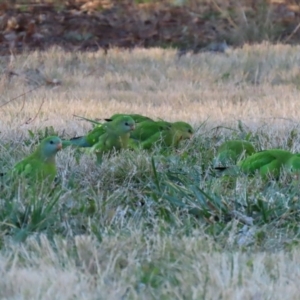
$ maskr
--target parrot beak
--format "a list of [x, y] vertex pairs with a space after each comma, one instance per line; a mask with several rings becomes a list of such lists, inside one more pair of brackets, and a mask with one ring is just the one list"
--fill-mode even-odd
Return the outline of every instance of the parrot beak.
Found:
[[62, 143], [60, 143], [57, 145], [57, 149], [58, 151], [62, 149]]
[[131, 125], [133, 126], [130, 126], [130, 129], [133, 131], [135, 129], [135, 125]]

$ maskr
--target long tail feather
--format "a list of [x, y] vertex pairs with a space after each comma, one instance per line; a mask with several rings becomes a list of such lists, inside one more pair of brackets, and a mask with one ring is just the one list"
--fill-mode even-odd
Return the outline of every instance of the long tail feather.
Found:
[[72, 145], [74, 146], [81, 147], [91, 147], [90, 143], [87, 141], [85, 136], [80, 136], [82, 137], [76, 137], [72, 138], [69, 140], [63, 140], [62, 142], [63, 148], [65, 148]]
[[[76, 115], [73, 115], [73, 116], [81, 119], [92, 123], [97, 125], [101, 125], [103, 123], [96, 121], [98, 120], [95, 120], [91, 119]], [[103, 119], [108, 122], [113, 121], [110, 119]]]

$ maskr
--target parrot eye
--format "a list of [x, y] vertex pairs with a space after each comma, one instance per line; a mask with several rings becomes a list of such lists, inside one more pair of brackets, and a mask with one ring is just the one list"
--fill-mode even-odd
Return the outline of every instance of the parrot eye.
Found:
[[192, 130], [188, 130], [189, 133], [192, 133]]
[[50, 144], [54, 144], [54, 143], [51, 139]]
[[125, 122], [125, 125], [128, 126], [129, 126], [128, 122]]

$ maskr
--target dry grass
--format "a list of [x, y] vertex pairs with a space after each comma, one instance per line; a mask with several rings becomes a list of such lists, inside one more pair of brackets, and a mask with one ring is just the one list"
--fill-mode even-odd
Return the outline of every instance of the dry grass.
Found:
[[[39, 202], [44, 209], [54, 196], [59, 200], [43, 218], [48, 221], [44, 228], [38, 224], [28, 229], [26, 242], [21, 243], [23, 231], [16, 231], [18, 222], [13, 223], [13, 216], [19, 214], [28, 201], [34, 209], [38, 206], [30, 193], [21, 189], [17, 192], [9, 188], [0, 194], [1, 203], [0, 299], [255, 299], [299, 299], [299, 274], [298, 219], [293, 216], [292, 229], [287, 225], [292, 211], [282, 218], [255, 223], [250, 242], [242, 242], [241, 224], [234, 220], [222, 224], [200, 220], [167, 204], [159, 190], [149, 194], [149, 187], [155, 189], [150, 155], [145, 153], [135, 155], [128, 153], [108, 160], [99, 168], [94, 165], [93, 158], [85, 154], [77, 164], [74, 149], [68, 149], [57, 156], [62, 181], [61, 190], [53, 196], [39, 195]], [[300, 62], [299, 47], [263, 44], [236, 49], [225, 55], [202, 54], [177, 58], [175, 51], [158, 49], [126, 51], [112, 50], [105, 56], [102, 51], [94, 53], [66, 53], [56, 48], [48, 51], [1, 58], [2, 75], [0, 82], [2, 104], [40, 84], [57, 79], [62, 83], [58, 86], [43, 86], [1, 107], [1, 160], [4, 170], [32, 150], [27, 130], [31, 130], [38, 136], [46, 126], [51, 126], [62, 135], [82, 135], [90, 128], [90, 124], [77, 120], [72, 114], [93, 118], [104, 118], [118, 112], [139, 113], [172, 121], [184, 120], [199, 128], [192, 143], [183, 146], [182, 151], [190, 156], [180, 161], [176, 155], [163, 159], [158, 156], [157, 170], [162, 182], [164, 173], [202, 174], [199, 169], [208, 170], [210, 164], [208, 152], [227, 137], [238, 137], [251, 131], [257, 148], [281, 147], [300, 152], [300, 144], [296, 138], [289, 142], [290, 130], [298, 129], [300, 110], [299, 92], [300, 80], [299, 66]], [[243, 203], [260, 199], [271, 205], [278, 203], [287, 208], [298, 199], [298, 184], [290, 189], [288, 178], [283, 177], [281, 182], [267, 185], [257, 178], [240, 180], [235, 189], [224, 187], [220, 178], [212, 179], [204, 175], [195, 176], [194, 183], [228, 201], [234, 200]], [[215, 130], [215, 126], [229, 126], [232, 130], [222, 128]], [[238, 128], [238, 119], [244, 123], [243, 128]], [[26, 224], [35, 224], [29, 216]], [[10, 77], [8, 71], [18, 74]]]
[[283, 252], [270, 254], [264, 253], [247, 254], [240, 252], [217, 251], [212, 248], [213, 242], [206, 239], [195, 231], [191, 237], [179, 238], [175, 236], [165, 236], [154, 230], [146, 236], [141, 230], [133, 230], [131, 235], [126, 237], [119, 235], [104, 238], [101, 245], [88, 237], [81, 236], [75, 237], [75, 249], [79, 254], [79, 262], [75, 259], [70, 246], [58, 239], [55, 243], [59, 250], [54, 250], [45, 237], [41, 237], [41, 245], [32, 239], [21, 247], [13, 246], [9, 248], [10, 254], [1, 254], [1, 272], [0, 295], [2, 299], [146, 299], [284, 299], [287, 294], [289, 299], [298, 299], [299, 262], [300, 258], [298, 250], [287, 255]]
[[[130, 52], [112, 50], [106, 57], [102, 51], [88, 54], [76, 53], [65, 53], [55, 48], [45, 53], [33, 53], [13, 58], [6, 57], [1, 59], [2, 71], [9, 70], [20, 75], [9, 78], [1, 76], [2, 103], [34, 87], [36, 82], [44, 83], [38, 76], [34, 76], [34, 69], [38, 68], [48, 79], [59, 79], [63, 84], [55, 89], [43, 87], [2, 108], [1, 121], [10, 125], [12, 130], [22, 127], [30, 128], [51, 125], [58, 129], [63, 128], [68, 131], [82, 133], [81, 126], [71, 115], [75, 114], [84, 115], [88, 117], [106, 117], [118, 111], [141, 113], [170, 120], [183, 119], [196, 125], [208, 119], [210, 124], [232, 122], [240, 119], [249, 124], [258, 126], [262, 123], [273, 123], [275, 118], [298, 119], [298, 87], [300, 83], [298, 65], [300, 58], [295, 47], [277, 45], [277, 46], [264, 45], [264, 46], [246, 46], [241, 50], [236, 50], [228, 55], [205, 54], [183, 57], [179, 60], [176, 58], [175, 51], [158, 49], [148, 50], [141, 49]], [[43, 100], [45, 101], [37, 120], [28, 126], [23, 125], [27, 120], [35, 116]]]

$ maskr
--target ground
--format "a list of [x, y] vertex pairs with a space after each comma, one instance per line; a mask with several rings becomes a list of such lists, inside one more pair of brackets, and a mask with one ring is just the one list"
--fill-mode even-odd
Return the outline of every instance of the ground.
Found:
[[19, 160], [32, 151], [40, 139], [46, 135], [55, 133], [64, 138], [84, 134], [92, 127], [91, 123], [78, 119], [75, 115], [101, 120], [117, 112], [142, 114], [171, 121], [181, 120], [190, 122], [196, 131], [192, 140], [182, 144], [178, 151], [165, 156], [156, 151], [134, 154], [130, 150], [106, 159], [100, 167], [95, 164], [95, 157], [90, 153], [69, 148], [58, 153], [59, 184], [54, 189], [40, 185], [29, 188], [16, 182], [3, 186], [0, 192], [0, 298], [5, 299], [260, 299], [298, 299], [299, 259], [299, 182], [288, 174], [283, 173], [279, 180], [264, 181], [258, 176], [253, 177], [241, 176], [234, 180], [212, 172], [211, 161], [218, 146], [226, 139], [243, 138], [252, 141], [257, 149], [280, 148], [300, 152], [298, 132], [300, 112], [299, 91], [299, 47], [264, 43], [231, 50], [225, 54], [202, 53], [178, 57], [176, 51], [156, 48], [127, 50], [113, 49], [106, 54], [102, 49], [92, 53], [67, 52], [56, 47], [43, 52], [34, 52], [0, 58], [3, 73], [7, 75], [1, 77], [0, 162], [4, 173]]
[[4, 1], [0, 2], [0, 55], [6, 55], [35, 49], [46, 50], [52, 45], [58, 45], [68, 51], [96, 51], [100, 48], [107, 50], [116, 47], [131, 49], [135, 47], [148, 47], [178, 48], [182, 52], [189, 50], [196, 53], [200, 51], [223, 51], [227, 45], [237, 47], [242, 46], [246, 43], [258, 43], [264, 41], [287, 43], [292, 44], [299, 43], [300, 37], [299, 25], [300, 19], [300, 7], [294, 0], [233, 0], [229, 1], [219, 0], [78, 0], [60, 0], [34, 1], [22, 0]]

